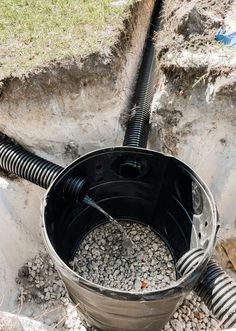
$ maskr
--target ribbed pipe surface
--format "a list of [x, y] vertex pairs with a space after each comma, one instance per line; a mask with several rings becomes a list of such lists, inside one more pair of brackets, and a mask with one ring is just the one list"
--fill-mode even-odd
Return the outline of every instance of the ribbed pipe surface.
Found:
[[[196, 286], [195, 290], [196, 292], [216, 317], [218, 320], [223, 322], [224, 327], [229, 328], [236, 327], [236, 283], [215, 261], [211, 260], [208, 263], [207, 268], [200, 283]], [[204, 252], [200, 249], [194, 249], [185, 254], [178, 262], [176, 266], [181, 275], [185, 275], [193, 270], [193, 268], [197, 266], [204, 254]]]
[[[3, 140], [0, 140], [0, 168], [5, 170], [29, 181], [37, 185], [47, 189], [57, 176], [63, 171], [63, 167], [60, 166], [53, 163], [33, 154], [33, 153], [27, 151], [20, 146], [9, 143]], [[66, 179], [63, 189], [63, 192], [77, 198], [83, 197], [86, 192], [85, 191], [87, 187], [86, 179], [77, 176], [73, 177], [71, 176]]]
[[0, 167], [3, 169], [29, 181], [46, 189], [47, 189], [52, 182], [59, 174], [63, 169], [63, 168], [53, 163], [31, 153], [27, 151], [20, 146], [15, 145], [7, 143], [2, 141], [0, 144]]
[[130, 106], [131, 114], [127, 126], [125, 134], [123, 145], [126, 146], [141, 147], [145, 148], [147, 144], [148, 137], [150, 126], [149, 122], [150, 116], [151, 106], [154, 94], [157, 79], [156, 66], [156, 59], [155, 44], [153, 40], [156, 31], [158, 31], [159, 25], [159, 18], [161, 7], [161, 1], [157, 1], [154, 9], [149, 31], [145, 47], [141, 65], [138, 74], [135, 90]]

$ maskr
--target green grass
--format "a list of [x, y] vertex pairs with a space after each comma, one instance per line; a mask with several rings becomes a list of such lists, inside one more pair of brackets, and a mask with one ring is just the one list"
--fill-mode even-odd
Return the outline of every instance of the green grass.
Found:
[[90, 54], [99, 52], [106, 54], [117, 39], [124, 18], [127, 13], [127, 8], [136, 0], [120, 1], [120, 5], [113, 5], [119, 1], [111, 0], [0, 0], [0, 79], [12, 75], [18, 76], [29, 71], [42, 66], [54, 60], [59, 60], [70, 57], [84, 58]]

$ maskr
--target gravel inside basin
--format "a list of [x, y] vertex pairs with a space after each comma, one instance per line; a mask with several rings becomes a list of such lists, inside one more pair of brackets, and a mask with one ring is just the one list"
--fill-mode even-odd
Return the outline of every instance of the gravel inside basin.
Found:
[[127, 249], [126, 245], [124, 245], [123, 235], [112, 223], [106, 223], [98, 226], [86, 235], [75, 254], [74, 258], [70, 263], [70, 267], [82, 277], [98, 285], [119, 290], [137, 292], [144, 292], [158, 290], [168, 286], [176, 280], [174, 262], [170, 252], [167, 246], [161, 238], [147, 225], [129, 221], [120, 221], [128, 236], [134, 244], [132, 248]]

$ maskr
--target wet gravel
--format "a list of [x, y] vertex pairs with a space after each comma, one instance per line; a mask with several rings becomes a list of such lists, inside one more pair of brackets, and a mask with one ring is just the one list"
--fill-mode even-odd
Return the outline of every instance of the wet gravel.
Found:
[[149, 226], [133, 222], [123, 221], [120, 222], [128, 237], [133, 241], [133, 247], [127, 247], [124, 242], [123, 235], [113, 224], [109, 223], [100, 225], [89, 233], [80, 244], [79, 248], [70, 264], [71, 268], [84, 278], [97, 284], [102, 286], [120, 290], [136, 292], [143, 292], [157, 290], [166, 287], [175, 281], [176, 277], [174, 263], [171, 255], [166, 245]]

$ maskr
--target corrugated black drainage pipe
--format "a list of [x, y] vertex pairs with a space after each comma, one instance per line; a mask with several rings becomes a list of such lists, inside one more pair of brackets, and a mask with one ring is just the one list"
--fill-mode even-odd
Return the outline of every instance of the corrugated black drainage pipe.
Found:
[[[0, 168], [12, 173], [33, 183], [46, 189], [47, 189], [57, 176], [63, 171], [63, 167], [62, 167], [44, 159], [35, 155], [19, 146], [12, 143], [6, 142], [3, 138], [0, 142]], [[79, 200], [83, 199], [87, 192], [88, 186], [87, 181], [85, 178], [77, 176], [71, 176], [66, 178], [63, 187], [63, 193]]]
[[147, 144], [150, 126], [149, 124], [151, 107], [157, 80], [157, 76], [156, 67], [157, 67], [154, 37], [159, 28], [160, 22], [160, 13], [162, 6], [162, 1], [156, 1], [155, 8], [154, 8], [149, 31], [147, 37], [143, 55], [141, 65], [139, 70], [134, 93], [129, 106], [131, 113], [126, 130], [123, 144], [124, 146], [141, 147], [145, 148]]
[[[207, 265], [206, 271], [204, 272], [200, 282], [195, 288], [195, 292], [197, 293], [219, 321], [222, 321], [225, 328], [229, 328], [236, 327], [236, 283], [214, 260], [210, 260]], [[197, 248], [199, 249], [194, 249], [183, 255], [177, 264], [177, 270], [181, 273], [179, 274], [185, 275], [192, 271], [194, 267], [196, 267], [201, 260], [204, 254], [203, 249]]]

